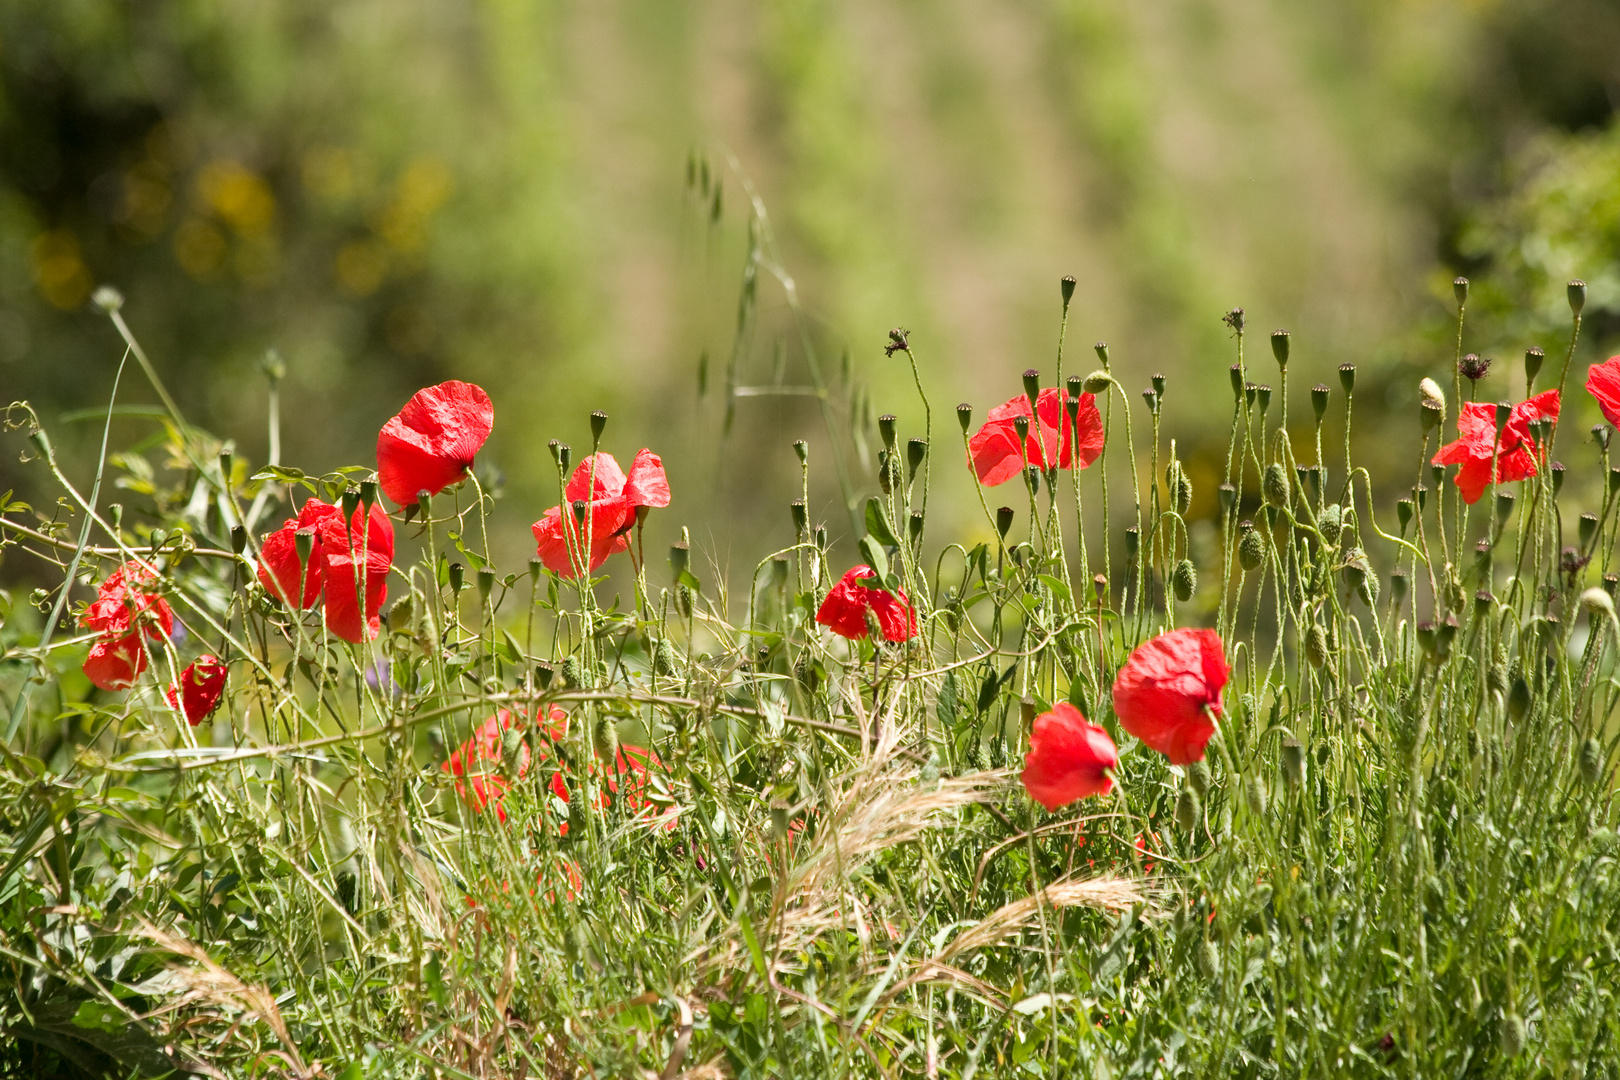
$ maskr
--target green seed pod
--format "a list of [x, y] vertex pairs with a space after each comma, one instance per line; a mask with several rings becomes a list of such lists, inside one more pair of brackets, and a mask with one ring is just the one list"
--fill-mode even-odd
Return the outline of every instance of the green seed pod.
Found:
[[1414, 501], [1409, 498], [1400, 498], [1396, 505], [1398, 522], [1400, 533], [1403, 537], [1410, 525], [1414, 514]]
[[1200, 799], [1204, 799], [1207, 795], [1211, 780], [1211, 774], [1207, 763], [1203, 761], [1197, 761], [1186, 767], [1186, 776], [1190, 787]]
[[1579, 767], [1582, 780], [1589, 786], [1596, 785], [1600, 778], [1603, 766], [1603, 747], [1597, 739], [1589, 737], [1582, 744], [1579, 760]]
[[570, 689], [579, 689], [582, 685], [582, 675], [583, 669], [578, 657], [570, 655], [563, 662], [561, 672], [565, 688]]
[[1408, 588], [1408, 577], [1404, 571], [1396, 570], [1391, 573], [1390, 582], [1392, 600], [1398, 605], [1403, 600]]
[[1287, 739], [1282, 745], [1281, 757], [1284, 776], [1290, 787], [1297, 787], [1303, 782], [1305, 766], [1303, 745], [1297, 739]]
[[1327, 635], [1319, 623], [1313, 622], [1308, 628], [1304, 638], [1304, 651], [1306, 658], [1312, 667], [1321, 668], [1326, 662], [1329, 652]]
[[667, 639], [660, 639], [655, 646], [654, 655], [654, 669], [657, 674], [665, 676], [672, 676], [677, 674], [679, 670], [677, 655], [673, 646]]
[[1356, 594], [1369, 610], [1375, 609], [1379, 599], [1380, 592], [1378, 578], [1374, 575], [1369, 573], [1363, 575], [1361, 579], [1355, 586]]
[[958, 405], [956, 410], [960, 426], [964, 435], [968, 432], [972, 425], [973, 410], [971, 405], [967, 403], [962, 403]]
[[1347, 395], [1352, 393], [1355, 382], [1356, 368], [1353, 363], [1346, 362], [1339, 366], [1338, 371], [1340, 381]]
[[1532, 696], [1527, 682], [1522, 675], [1514, 678], [1508, 693], [1507, 702], [1507, 707], [1509, 718], [1516, 722], [1522, 721], [1529, 712], [1532, 705]]
[[1290, 349], [1290, 341], [1289, 332], [1285, 329], [1277, 329], [1271, 335], [1271, 347], [1279, 368], [1285, 370], [1289, 359]]
[[1459, 307], [1464, 306], [1467, 300], [1469, 292], [1469, 282], [1467, 278], [1462, 276], [1458, 276], [1454, 280], [1453, 284], [1456, 301]]
[[1245, 796], [1249, 807], [1255, 815], [1262, 815], [1266, 812], [1268, 799], [1266, 790], [1258, 776], [1250, 775], [1245, 784]]
[[1236, 506], [1237, 492], [1235, 485], [1228, 483], [1222, 483], [1218, 490], [1218, 497], [1224, 515], [1230, 515]]
[[1502, 1019], [1499, 1029], [1499, 1042], [1502, 1054], [1510, 1059], [1516, 1057], [1523, 1051], [1526, 1037], [1525, 1023], [1516, 1011], [1510, 1010]]
[[1026, 396], [1031, 406], [1032, 410], [1036, 408], [1040, 391], [1040, 371], [1036, 368], [1025, 369], [1022, 375], [1022, 382]]
[[1240, 525], [1241, 535], [1239, 546], [1239, 560], [1241, 568], [1248, 573], [1257, 570], [1264, 564], [1267, 553], [1267, 546], [1264, 534], [1259, 530], [1254, 528], [1252, 522], [1246, 520]]
[[1534, 346], [1526, 351], [1524, 358], [1524, 366], [1526, 381], [1527, 394], [1531, 392], [1536, 378], [1545, 360], [1545, 353], [1540, 347]]
[[1312, 387], [1310, 392], [1313, 411], [1317, 425], [1322, 423], [1329, 401], [1331, 391], [1327, 385], [1319, 383]]
[[1582, 313], [1586, 299], [1587, 291], [1587, 284], [1582, 280], [1576, 279], [1569, 282], [1567, 288], [1567, 298], [1573, 315], [1578, 318]]
[[1183, 559], [1175, 566], [1172, 579], [1175, 594], [1178, 601], [1185, 603], [1191, 599], [1196, 589], [1196, 568], [1190, 559]]
[[1325, 508], [1318, 518], [1317, 526], [1325, 543], [1329, 545], [1336, 544], [1343, 525], [1343, 508], [1335, 503]]
[[1166, 471], [1166, 485], [1169, 491], [1172, 505], [1178, 514], [1185, 514], [1190, 507], [1192, 498], [1192, 484], [1179, 460], [1172, 460]]
[[1262, 491], [1266, 500], [1270, 505], [1281, 508], [1288, 504], [1291, 492], [1289, 479], [1283, 465], [1274, 462], [1265, 471], [1262, 483]]
[[1184, 833], [1191, 833], [1198, 825], [1200, 809], [1196, 795], [1190, 788], [1184, 788], [1178, 796], [1175, 808], [1175, 819], [1178, 826]]

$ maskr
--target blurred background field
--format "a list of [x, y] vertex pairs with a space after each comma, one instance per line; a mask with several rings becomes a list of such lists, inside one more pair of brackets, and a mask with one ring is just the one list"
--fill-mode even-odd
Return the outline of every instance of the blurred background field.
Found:
[[[1277, 325], [1294, 332], [1293, 399], [1347, 361], [1364, 370], [1357, 422], [1414, 411], [1419, 373], [1450, 378], [1453, 275], [1475, 279], [1468, 348], [1499, 359], [1480, 396], [1517, 399], [1525, 346], [1563, 347], [1567, 277], [1590, 281], [1582, 362], [1605, 354], [1620, 329], [1620, 8], [1603, 0], [1506, 0], [1292, 3], [1275, 0], [767, 0], [326, 0], [0, 1], [0, 393], [33, 402], [60, 445], [85, 447], [98, 425], [59, 420], [105, 403], [121, 347], [86, 299], [98, 283], [124, 291], [127, 317], [194, 422], [232, 437], [255, 466], [265, 460], [266, 351], [285, 359], [283, 461], [314, 473], [371, 460], [376, 430], [418, 387], [450, 377], [481, 382], [497, 403], [496, 429], [480, 466], [505, 492], [501, 538], [513, 563], [527, 556], [525, 524], [557, 500], [548, 437], [586, 446], [591, 408], [612, 414], [604, 446], [625, 459], [644, 444], [664, 453], [678, 501], [649, 531], [660, 546], [684, 523], [735, 570], [789, 539], [795, 437], [811, 440], [817, 518], [846, 533], [816, 399], [777, 392], [727, 398], [728, 387], [805, 387], [811, 347], [832, 384], [829, 415], [870, 447], [875, 414], [898, 412], [903, 437], [922, 433], [909, 371], [882, 351], [891, 326], [909, 327], [931, 393], [941, 464], [956, 462], [955, 402], [983, 410], [1019, 392], [1018, 372], [1036, 365], [1052, 376], [1062, 274], [1078, 277], [1066, 374], [1094, 367], [1087, 345], [1105, 338], [1127, 390], [1167, 373], [1165, 424], [1191, 462], [1201, 513], [1214, 514], [1214, 466], [1229, 418], [1227, 308], [1247, 308], [1257, 373], [1275, 372], [1261, 338]], [[761, 273], [737, 334], [751, 230], [743, 179], [755, 187], [806, 312], [801, 334], [778, 283]], [[983, 528], [964, 470], [946, 469], [941, 537]], [[15, 441], [0, 464], [0, 489], [35, 490]], [[1408, 484], [1412, 447], [1392, 440], [1387, 461]], [[858, 495], [876, 487], [871, 461], [850, 462]], [[129, 419], [113, 441], [128, 445], [147, 421]]]

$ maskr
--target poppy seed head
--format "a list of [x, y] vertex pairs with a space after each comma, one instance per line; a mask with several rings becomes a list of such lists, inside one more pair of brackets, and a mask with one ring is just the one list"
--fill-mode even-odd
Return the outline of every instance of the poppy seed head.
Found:
[[1459, 373], [1473, 383], [1486, 376], [1493, 360], [1487, 357], [1482, 357], [1477, 354], [1470, 353], [1461, 358], [1458, 364]]

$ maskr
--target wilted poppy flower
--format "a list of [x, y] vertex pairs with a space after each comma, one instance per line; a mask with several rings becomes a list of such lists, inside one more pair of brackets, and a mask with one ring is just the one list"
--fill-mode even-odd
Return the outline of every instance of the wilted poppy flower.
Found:
[[[638, 507], [664, 507], [670, 504], [670, 491], [660, 456], [645, 448], [638, 453], [627, 477], [611, 454], [603, 452], [588, 456], [577, 465], [565, 489], [565, 505], [552, 508], [531, 527], [537, 544], [537, 553], [545, 566], [567, 579], [575, 575], [575, 558], [583, 555], [588, 541], [590, 570], [600, 567], [610, 555], [628, 549], [628, 531], [636, 523]], [[574, 509], [574, 503], [586, 504], [584, 529]]]
[[227, 666], [212, 654], [204, 654], [181, 672], [178, 682], [167, 688], [166, 697], [171, 706], [182, 712], [191, 726], [197, 726], [218, 707], [226, 684]]
[[[1028, 464], [1044, 470], [1054, 465], [1069, 469], [1077, 457], [1081, 468], [1089, 466], [1101, 453], [1105, 436], [1093, 393], [1081, 394], [1076, 419], [1079, 437], [1075, 438], [1064, 406], [1068, 398], [1067, 390], [1049, 388], [1039, 393], [1033, 415], [1027, 395], [1020, 395], [989, 411], [985, 425], [969, 440], [970, 462], [981, 482], [992, 487], [1017, 477]], [[1014, 421], [1017, 416], [1032, 417], [1022, 451]]]
[[1067, 702], [1060, 702], [1051, 710], [1036, 717], [1021, 779], [1030, 796], [1050, 811], [1087, 797], [1107, 794], [1113, 786], [1112, 772], [1118, 765], [1117, 747], [1104, 729], [1087, 721], [1077, 708]]
[[131, 560], [108, 576], [99, 586], [97, 599], [89, 604], [80, 619], [81, 628], [101, 633], [101, 638], [92, 645], [84, 665], [84, 672], [97, 687], [110, 691], [128, 689], [145, 669], [149, 655], [141, 639], [143, 633], [154, 640], [162, 640], [174, 633], [173, 613], [167, 602], [149, 591], [157, 576], [150, 568]]
[[1604, 416], [1612, 424], [1620, 428], [1620, 356], [1615, 356], [1600, 364], [1590, 366], [1585, 386], [1597, 401]]
[[1215, 731], [1215, 719], [1222, 714], [1221, 693], [1230, 676], [1222, 642], [1214, 630], [1185, 628], [1169, 631], [1137, 647], [1119, 674], [1112, 689], [1113, 707], [1124, 729], [1151, 748], [1165, 755], [1173, 765], [1187, 765], [1203, 759], [1205, 746]]
[[817, 622], [846, 638], [857, 640], [867, 637], [869, 630], [866, 614], [869, 610], [875, 617], [885, 639], [894, 642], [906, 641], [917, 633], [916, 616], [903, 591], [889, 591], [860, 584], [861, 580], [873, 578], [873, 570], [865, 564], [859, 564], [849, 570], [829, 592], [817, 612]]
[[[265, 589], [301, 611], [324, 599], [326, 624], [332, 633], [348, 641], [359, 642], [375, 637], [379, 626], [378, 613], [387, 596], [387, 580], [394, 552], [393, 525], [380, 505], [357, 509], [346, 528], [340, 508], [313, 498], [305, 502], [296, 519], [287, 519], [282, 528], [264, 539], [257, 573]], [[297, 548], [299, 532], [309, 536], [310, 553], [307, 565], [300, 562]], [[364, 616], [360, 613], [363, 592]]]
[[[455, 790], [481, 811], [494, 801], [499, 819], [504, 822], [507, 814], [499, 804], [511, 781], [484, 766], [498, 766], [503, 756], [504, 732], [525, 723], [522, 717], [515, 718], [510, 710], [501, 709], [482, 723], [457, 750], [453, 751], [440, 768], [456, 778]], [[552, 706], [546, 733], [552, 741], [560, 740], [567, 732], [568, 714], [560, 708]], [[527, 772], [532, 758], [528, 741], [520, 742], [516, 775], [520, 780]]]
[[1460, 438], [1440, 448], [1431, 461], [1436, 465], [1458, 464], [1455, 481], [1465, 503], [1474, 504], [1491, 482], [1491, 464], [1495, 445], [1496, 477], [1498, 482], [1518, 481], [1537, 475], [1536, 455], [1539, 448], [1530, 433], [1530, 423], [1540, 419], [1556, 419], [1559, 413], [1559, 391], [1548, 390], [1514, 406], [1497, 445], [1494, 404], [1464, 403], [1458, 418]]
[[402, 507], [415, 502], [421, 490], [435, 494], [464, 477], [493, 427], [493, 407], [485, 391], [476, 385], [453, 380], [418, 391], [402, 410], [382, 427], [377, 444], [378, 484], [386, 496]]

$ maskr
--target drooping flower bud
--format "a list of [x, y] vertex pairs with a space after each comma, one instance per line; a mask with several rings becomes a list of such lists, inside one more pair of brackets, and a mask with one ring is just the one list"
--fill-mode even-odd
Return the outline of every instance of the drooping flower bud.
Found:
[[1084, 392], [1095, 395], [1105, 393], [1114, 381], [1107, 371], [1099, 369], [1087, 375], [1082, 384]]
[[1268, 504], [1280, 508], [1285, 507], [1289, 502], [1291, 493], [1289, 479], [1286, 471], [1280, 463], [1272, 463], [1265, 471], [1262, 482], [1262, 492]]
[[1174, 591], [1178, 601], [1185, 603], [1191, 599], [1196, 589], [1196, 568], [1190, 559], [1182, 559], [1174, 568], [1172, 579]]

